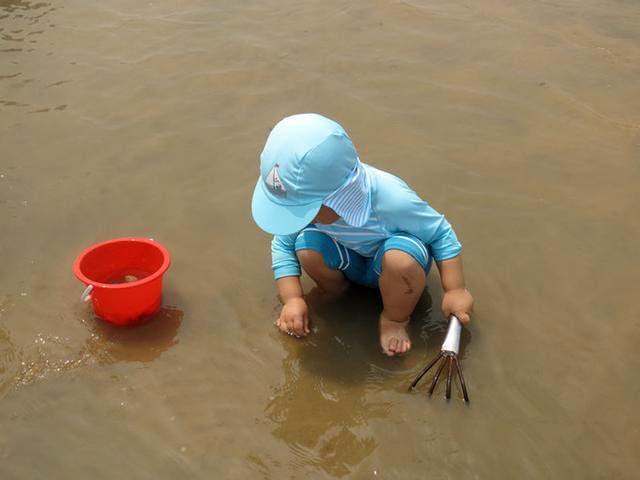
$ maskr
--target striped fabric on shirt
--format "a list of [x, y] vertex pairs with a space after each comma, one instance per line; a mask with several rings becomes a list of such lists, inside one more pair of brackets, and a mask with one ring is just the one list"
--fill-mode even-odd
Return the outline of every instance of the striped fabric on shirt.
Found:
[[381, 242], [390, 236], [386, 229], [382, 225], [379, 221], [375, 213], [371, 212], [367, 221], [360, 227], [355, 227], [348, 224], [342, 219], [330, 224], [314, 224], [315, 228], [329, 236], [339, 243], [365, 257], [372, 257], [380, 246]]

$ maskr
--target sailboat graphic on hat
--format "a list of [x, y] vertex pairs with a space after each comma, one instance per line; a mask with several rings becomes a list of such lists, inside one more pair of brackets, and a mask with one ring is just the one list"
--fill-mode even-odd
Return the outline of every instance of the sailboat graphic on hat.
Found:
[[286, 190], [281, 180], [278, 171], [279, 165], [277, 162], [272, 169], [271, 169], [266, 177], [265, 181], [269, 190], [272, 194], [277, 196], [286, 197]]

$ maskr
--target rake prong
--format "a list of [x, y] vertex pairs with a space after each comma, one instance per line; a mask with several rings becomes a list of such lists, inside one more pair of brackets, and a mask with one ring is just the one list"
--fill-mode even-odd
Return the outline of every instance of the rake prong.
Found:
[[428, 395], [431, 396], [436, 386], [440, 376], [446, 364], [446, 357], [445, 360], [441, 362], [439, 367], [434, 377], [430, 387], [429, 390]]
[[457, 357], [454, 357], [454, 358], [455, 365], [457, 372], [461, 385], [465, 402], [469, 402], [469, 398], [468, 395], [464, 378], [462, 372], [462, 370], [459, 364]]
[[409, 388], [410, 392], [416, 386], [421, 379], [437, 362], [443, 355], [443, 354], [442, 350], [419, 374], [414, 380], [412, 383]]
[[447, 375], [446, 394], [446, 398], [448, 401], [451, 397], [451, 386], [452, 382], [453, 366], [453, 358], [455, 358], [455, 355], [451, 355], [447, 357], [448, 371]]

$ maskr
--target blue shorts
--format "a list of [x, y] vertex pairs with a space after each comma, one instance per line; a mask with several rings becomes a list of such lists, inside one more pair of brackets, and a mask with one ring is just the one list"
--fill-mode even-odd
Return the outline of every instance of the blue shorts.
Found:
[[432, 264], [432, 258], [424, 244], [415, 236], [405, 233], [398, 233], [386, 239], [377, 250], [373, 257], [365, 257], [337, 242], [326, 234], [310, 227], [301, 231], [295, 242], [295, 250], [313, 250], [321, 253], [325, 263], [329, 268], [342, 271], [348, 280], [361, 285], [377, 289], [382, 266], [382, 259], [385, 252], [389, 250], [401, 250], [412, 256], [421, 265], [427, 274]]

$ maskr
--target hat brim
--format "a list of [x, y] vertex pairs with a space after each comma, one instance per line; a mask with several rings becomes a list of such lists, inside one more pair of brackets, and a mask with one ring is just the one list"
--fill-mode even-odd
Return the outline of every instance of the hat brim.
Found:
[[253, 193], [252, 202], [252, 215], [254, 220], [260, 228], [268, 233], [276, 235], [288, 235], [300, 231], [312, 221], [319, 211], [322, 205], [322, 199], [303, 205], [284, 205], [273, 202], [266, 193], [263, 184], [263, 180], [259, 178]]

